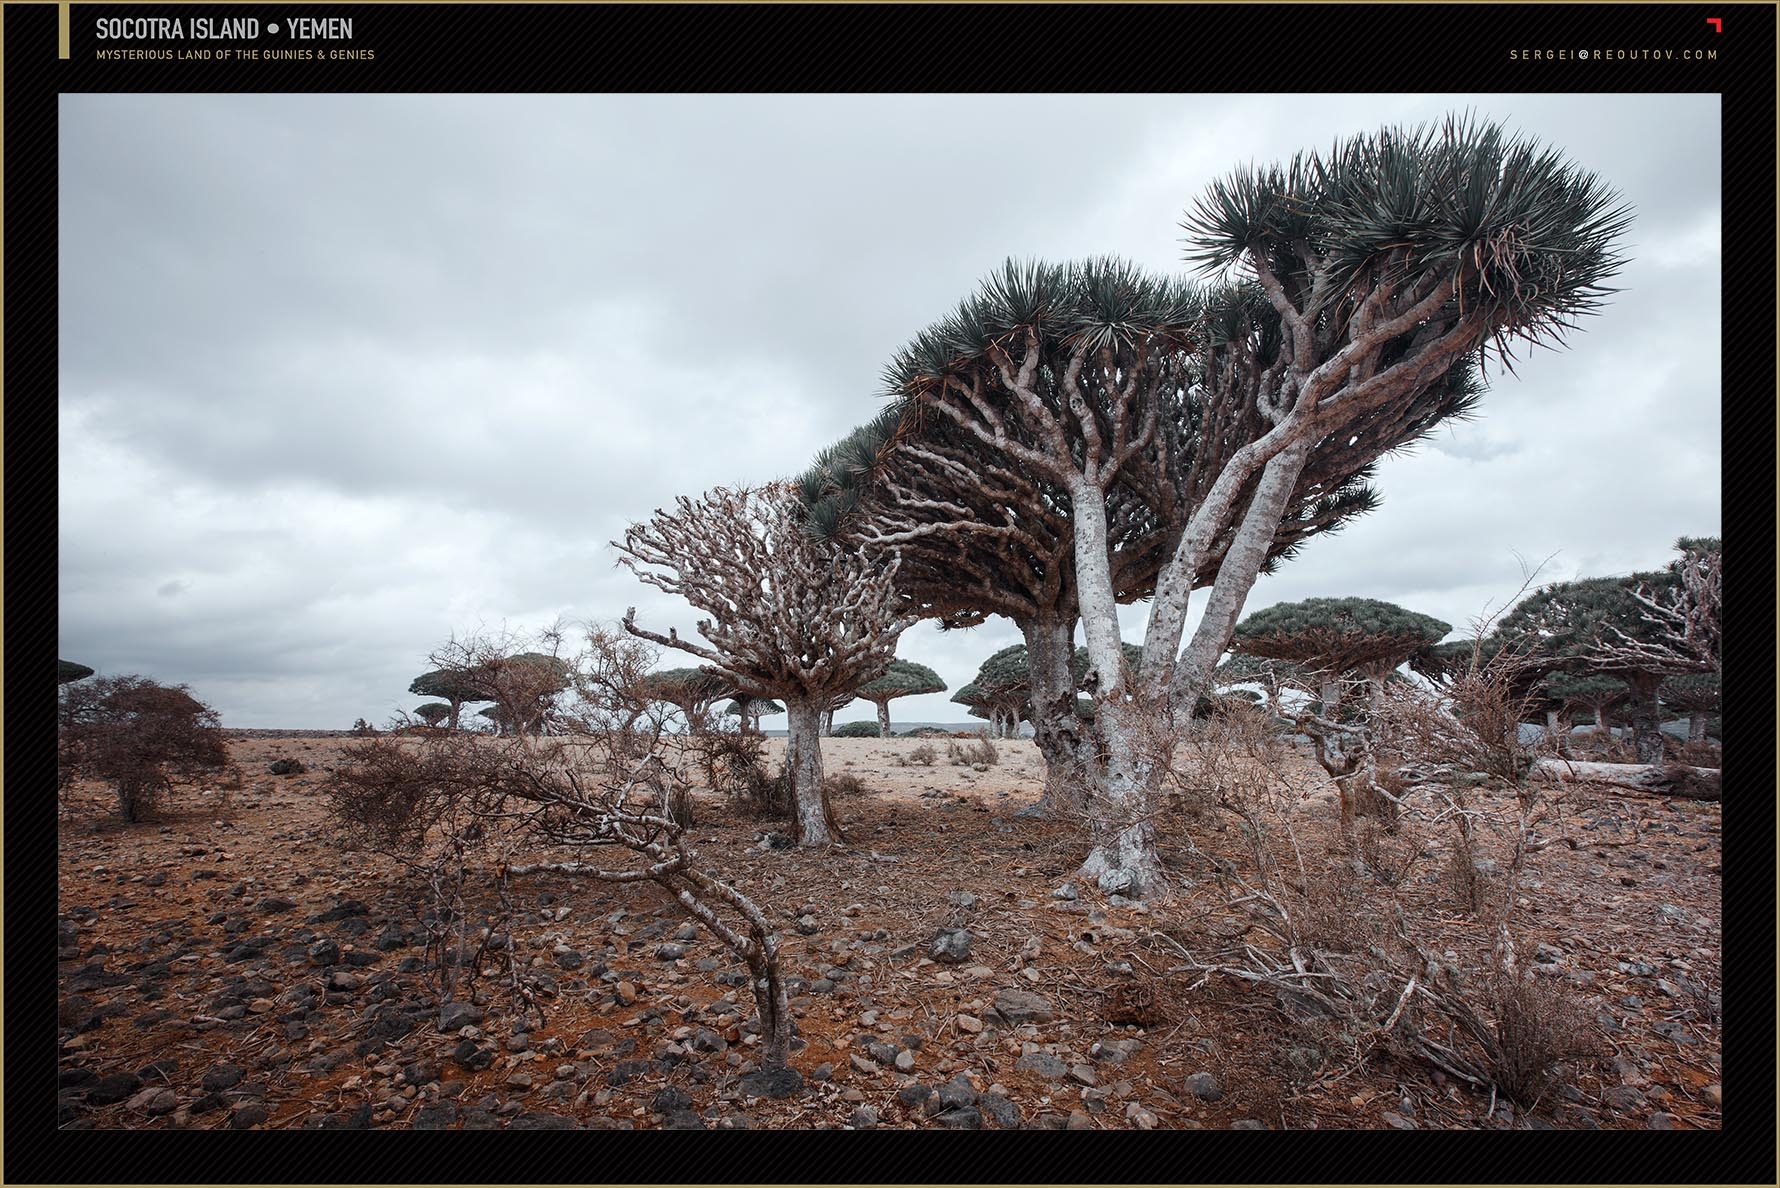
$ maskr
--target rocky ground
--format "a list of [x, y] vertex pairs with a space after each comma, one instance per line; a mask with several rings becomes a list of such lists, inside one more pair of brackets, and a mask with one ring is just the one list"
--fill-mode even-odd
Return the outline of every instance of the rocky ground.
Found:
[[[918, 740], [828, 740], [828, 772], [855, 775], [867, 789], [837, 802], [851, 845], [821, 858], [775, 846], [774, 827], [711, 795], [698, 802], [697, 847], [781, 924], [798, 1036], [790, 1075], [756, 1069], [752, 1003], [740, 965], [652, 886], [582, 886], [556, 875], [513, 879], [505, 909], [484, 876], [466, 892], [496, 926], [485, 974], [444, 1005], [423, 916], [431, 896], [423, 881], [387, 858], [348, 848], [327, 820], [319, 787], [350, 738], [265, 733], [231, 740], [243, 787], [181, 789], [156, 822], [123, 826], [105, 789], [81, 784], [63, 796], [59, 842], [60, 1125], [69, 1128], [1140, 1128], [1717, 1128], [1720, 1123], [1720, 806], [1573, 792], [1563, 811], [1568, 843], [1540, 850], [1525, 869], [1517, 918], [1521, 957], [1594, 1019], [1593, 1048], [1528, 1109], [1449, 1079], [1424, 1064], [1381, 1049], [1350, 1060], [1329, 1027], [1234, 979], [1168, 972], [1228, 918], [1218, 865], [1244, 862], [1239, 830], [1215, 813], [1164, 822], [1186, 891], [1147, 907], [1069, 880], [1082, 849], [1075, 828], [1016, 815], [1038, 792], [1042, 768], [1030, 742], [1001, 742], [995, 766], [957, 766], [907, 764]], [[1411, 838], [1395, 893], [1429, 947], [1479, 963], [1492, 937], [1453, 897], [1442, 837]], [[1331, 807], [1313, 797], [1297, 824], [1300, 847], [1334, 855]], [[300, 759], [305, 774], [268, 775], [277, 758]], [[531, 1009], [507, 992], [515, 975], [532, 990]]]

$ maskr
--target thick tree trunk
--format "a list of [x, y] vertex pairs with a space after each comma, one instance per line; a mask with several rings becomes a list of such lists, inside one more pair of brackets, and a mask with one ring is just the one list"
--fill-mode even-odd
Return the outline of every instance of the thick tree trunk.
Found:
[[1172, 737], [1166, 695], [1143, 699], [1127, 680], [1115, 592], [1111, 578], [1105, 505], [1100, 489], [1080, 482], [1070, 490], [1075, 519], [1075, 573], [1089, 668], [1083, 685], [1092, 693], [1096, 713], [1090, 734], [1076, 748], [1076, 759], [1087, 774], [1090, 850], [1078, 873], [1097, 882], [1103, 890], [1119, 892], [1134, 898], [1149, 895], [1162, 886], [1164, 879], [1151, 810], [1162, 774], [1151, 749], [1160, 739]]
[[1689, 743], [1703, 743], [1707, 741], [1707, 732], [1708, 714], [1701, 711], [1696, 711], [1690, 714], [1689, 723]]
[[1042, 799], [1029, 810], [1030, 814], [1051, 817], [1080, 810], [1085, 796], [1085, 778], [1076, 757], [1081, 742], [1082, 725], [1075, 713], [1075, 689], [1069, 666], [1073, 643], [1073, 618], [1058, 614], [1020, 624], [1028, 650], [1029, 693], [1036, 745], [1046, 763], [1045, 787]]
[[889, 739], [892, 735], [888, 704], [888, 700], [881, 700], [876, 703], [880, 739]]
[[837, 841], [838, 831], [824, 792], [820, 745], [821, 701], [813, 698], [796, 699], [787, 697], [785, 701], [789, 722], [788, 746], [786, 763], [792, 791], [796, 837], [799, 845], [814, 848], [829, 847]]
[[1135, 898], [1148, 896], [1163, 887], [1164, 877], [1151, 811], [1158, 768], [1148, 757], [1147, 739], [1142, 734], [1154, 724], [1144, 721], [1138, 704], [1122, 696], [1115, 699], [1096, 699], [1095, 739], [1083, 740], [1088, 746], [1100, 748], [1098, 756], [1078, 755], [1077, 762], [1087, 774], [1090, 792], [1087, 803], [1090, 834], [1090, 852], [1077, 872], [1080, 877], [1096, 881], [1103, 889]]

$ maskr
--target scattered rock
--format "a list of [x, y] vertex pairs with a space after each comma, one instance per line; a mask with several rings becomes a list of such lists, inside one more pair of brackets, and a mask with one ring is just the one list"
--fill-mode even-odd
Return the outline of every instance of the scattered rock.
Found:
[[1604, 1103], [1614, 1110], [1627, 1113], [1636, 1112], [1646, 1104], [1646, 1096], [1640, 1089], [1626, 1085], [1611, 1087], [1601, 1096]]
[[1128, 895], [1136, 884], [1133, 875], [1128, 871], [1120, 869], [1110, 869], [1100, 873], [1095, 883], [1100, 890], [1109, 894]]
[[92, 1105], [108, 1105], [123, 1101], [129, 1098], [141, 1088], [142, 1084], [141, 1078], [132, 1073], [117, 1073], [98, 1078], [85, 1093], [85, 1100]]
[[993, 1121], [998, 1128], [1010, 1130], [1019, 1128], [1023, 1120], [1022, 1112], [1010, 1099], [999, 1093], [990, 1092], [982, 1095], [978, 1101], [978, 1108]]
[[708, 1129], [703, 1119], [695, 1112], [689, 1109], [680, 1109], [668, 1113], [663, 1119], [662, 1130], [703, 1130]]
[[972, 934], [966, 929], [946, 929], [939, 932], [932, 942], [928, 954], [932, 960], [945, 964], [961, 964], [970, 958], [972, 939]]
[[455, 1032], [466, 1026], [472, 1026], [483, 1022], [486, 1016], [482, 1008], [470, 1003], [458, 1001], [445, 1004], [441, 1009], [438, 1026], [438, 1030], [443, 1033]]
[[1265, 1130], [1269, 1129], [1265, 1124], [1258, 1120], [1252, 1119], [1242, 1119], [1231, 1122], [1229, 1129], [1234, 1130]]
[[1069, 1064], [1058, 1057], [1047, 1053], [1038, 1052], [1019, 1057], [1014, 1064], [1017, 1071], [1029, 1072], [1051, 1081], [1059, 1081], [1069, 1073]]
[[128, 1101], [128, 1109], [154, 1116], [158, 1116], [170, 1113], [179, 1107], [178, 1094], [170, 1088], [162, 1086], [152, 1086], [138, 1093]]
[[1712, 1109], [1721, 1109], [1721, 1084], [1712, 1084], [1704, 1087], [1701, 1091], [1702, 1100]]
[[1004, 988], [998, 992], [994, 1008], [997, 1014], [1010, 1024], [1035, 1023], [1049, 1023], [1055, 1018], [1055, 1008], [1049, 999], [1035, 992], [1016, 988]]
[[957, 1016], [955, 1021], [959, 1030], [968, 1034], [978, 1034], [984, 1029], [984, 1023], [980, 1018], [966, 1013], [962, 1013]]
[[1185, 1081], [1185, 1088], [1200, 1100], [1211, 1101], [1221, 1100], [1224, 1095], [1224, 1091], [1217, 1077], [1209, 1072], [1198, 1072], [1188, 1076]]
[[[944, 1111], [934, 1116], [934, 1121], [944, 1127], [955, 1129], [982, 1130], [982, 1115], [978, 1109], [970, 1107], [961, 1107]], [[978, 765], [980, 770], [987, 770], [986, 766]]]
[[973, 893], [965, 890], [953, 890], [947, 894], [947, 902], [952, 906], [965, 909], [975, 908], [978, 904], [980, 899]]
[[210, 1093], [215, 1093], [232, 1088], [241, 1082], [245, 1075], [245, 1070], [239, 1066], [228, 1064], [217, 1064], [204, 1073], [200, 1082], [203, 1090]]
[[879, 1114], [875, 1108], [868, 1106], [860, 1106], [854, 1110], [850, 1118], [849, 1123], [853, 1129], [858, 1130], [875, 1129], [879, 1122]]
[[1418, 1129], [1417, 1123], [1412, 1119], [1391, 1111], [1387, 1110], [1382, 1113], [1382, 1118], [1386, 1124], [1397, 1129], [1406, 1130], [1413, 1130]]
[[745, 1093], [751, 1096], [778, 1099], [789, 1098], [803, 1089], [803, 1078], [796, 1070], [788, 1067], [761, 1069], [740, 1078], [740, 1086]]
[[420, 1107], [415, 1113], [410, 1123], [411, 1130], [442, 1130], [450, 1128], [459, 1119], [459, 1106], [450, 1102], [437, 1102]]

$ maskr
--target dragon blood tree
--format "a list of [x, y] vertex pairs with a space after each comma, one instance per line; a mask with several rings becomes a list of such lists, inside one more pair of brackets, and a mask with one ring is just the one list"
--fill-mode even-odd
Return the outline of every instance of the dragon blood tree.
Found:
[[944, 692], [947, 686], [934, 670], [924, 665], [896, 658], [883, 675], [856, 690], [855, 695], [876, 705], [879, 737], [886, 739], [892, 737], [889, 712], [889, 702], [900, 697]]
[[706, 668], [747, 697], [782, 699], [789, 719], [788, 764], [799, 844], [815, 847], [834, 845], [839, 831], [823, 787], [819, 729], [823, 710], [834, 700], [883, 674], [889, 668], [900, 633], [916, 621], [892, 586], [898, 562], [894, 551], [842, 548], [807, 533], [788, 486], [711, 490], [696, 501], [681, 496], [672, 511], [657, 511], [649, 521], [632, 525], [616, 548], [623, 563], [645, 583], [682, 598], [710, 616], [696, 625], [706, 644], [682, 638], [672, 629], [664, 636], [637, 626], [633, 607], [622, 624], [632, 635], [696, 656]]
[[[1611, 191], [1557, 153], [1488, 125], [1448, 120], [1442, 127], [1379, 131], [1272, 168], [1240, 170], [1211, 187], [1186, 220], [1191, 258], [1220, 279], [1209, 294], [1114, 260], [1007, 266], [949, 316], [916, 337], [887, 368], [892, 404], [843, 458], [824, 458], [802, 484], [815, 519], [862, 541], [907, 548], [904, 597], [934, 617], [1010, 613], [1029, 635], [1037, 722], [1085, 779], [1091, 847], [1080, 871], [1107, 889], [1142, 895], [1163, 879], [1153, 823], [1163, 741], [1175, 707], [1196, 705], [1229, 641], [1248, 591], [1271, 557], [1344, 519], [1342, 500], [1376, 460], [1473, 406], [1475, 366], [1487, 352], [1505, 364], [1516, 341], [1556, 343], [1605, 297], [1629, 215]], [[1090, 665], [1080, 684], [1096, 708], [1085, 727], [1048, 707], [1072, 693], [1063, 683], [1072, 611], [1079, 616]], [[1151, 597], [1142, 665], [1130, 672], [1120, 649], [1119, 604]], [[1182, 648], [1190, 592], [1210, 587], [1198, 629]], [[991, 590], [1020, 590], [1025, 606], [1003, 608]]]
[[1235, 629], [1230, 648], [1239, 654], [1288, 662], [1317, 677], [1324, 714], [1332, 716], [1341, 702], [1343, 679], [1362, 678], [1376, 689], [1391, 672], [1451, 632], [1449, 624], [1384, 601], [1362, 598], [1313, 598], [1298, 602], [1280, 603], [1247, 616]]
[[689, 733], [698, 734], [707, 728], [710, 709], [715, 702], [730, 695], [731, 691], [722, 678], [702, 668], [684, 667], [651, 672], [636, 682], [636, 691], [646, 698], [672, 705], [681, 711]]

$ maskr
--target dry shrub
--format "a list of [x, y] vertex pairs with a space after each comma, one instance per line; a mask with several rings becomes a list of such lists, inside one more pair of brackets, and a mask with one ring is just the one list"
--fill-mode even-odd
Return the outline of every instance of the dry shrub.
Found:
[[909, 763], [931, 767], [938, 758], [937, 753], [932, 745], [923, 743], [911, 751], [907, 758]]
[[1559, 1066], [1595, 1055], [1600, 1046], [1590, 1014], [1579, 1000], [1560, 983], [1524, 972], [1497, 970], [1486, 980], [1474, 1003], [1470, 998], [1449, 1000], [1448, 1009], [1469, 1034], [1478, 1051], [1482, 1073], [1501, 1093], [1523, 1106], [1534, 1106], [1550, 1085]]
[[122, 817], [133, 822], [144, 818], [171, 790], [175, 777], [189, 779], [225, 768], [230, 761], [216, 712], [192, 696], [187, 686], [164, 686], [150, 679], [125, 675], [67, 684], [61, 688], [58, 727], [58, 786], [65, 789], [77, 778], [93, 778], [110, 784], [116, 792]]
[[947, 742], [947, 757], [955, 766], [971, 766], [977, 764], [992, 766], [998, 764], [999, 754], [989, 737], [987, 731], [983, 730], [978, 732], [967, 745], [960, 746], [956, 738]]
[[789, 784], [783, 775], [774, 776], [766, 766], [764, 737], [750, 732], [709, 731], [691, 736], [691, 745], [701, 765], [709, 787], [732, 798], [750, 812], [760, 816], [781, 817], [789, 815], [792, 808]]
[[858, 797], [866, 795], [870, 790], [857, 776], [850, 774], [838, 774], [824, 779], [824, 792], [829, 798]]

